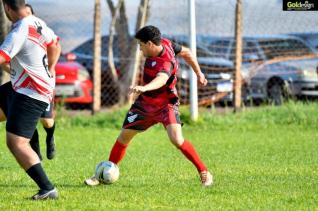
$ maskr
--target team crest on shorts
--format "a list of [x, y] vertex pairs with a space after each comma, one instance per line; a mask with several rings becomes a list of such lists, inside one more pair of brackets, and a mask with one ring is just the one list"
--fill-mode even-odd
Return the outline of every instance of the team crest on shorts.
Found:
[[135, 114], [133, 115], [128, 117], [127, 119], [129, 123], [130, 123], [134, 122], [138, 115], [139, 114]]

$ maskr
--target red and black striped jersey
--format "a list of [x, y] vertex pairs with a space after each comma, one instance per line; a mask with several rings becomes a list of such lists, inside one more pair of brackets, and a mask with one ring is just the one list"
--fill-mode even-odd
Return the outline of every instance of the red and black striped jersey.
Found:
[[152, 107], [156, 110], [168, 104], [178, 104], [179, 102], [176, 88], [177, 78], [178, 63], [175, 57], [181, 50], [181, 46], [166, 39], [162, 39], [160, 44], [164, 47], [162, 51], [157, 57], [151, 57], [146, 59], [144, 66], [143, 77], [143, 84], [148, 84], [156, 77], [158, 73], [163, 73], [168, 74], [169, 78], [166, 84], [162, 87], [156, 90], [145, 92], [138, 97], [136, 103], [146, 104]]

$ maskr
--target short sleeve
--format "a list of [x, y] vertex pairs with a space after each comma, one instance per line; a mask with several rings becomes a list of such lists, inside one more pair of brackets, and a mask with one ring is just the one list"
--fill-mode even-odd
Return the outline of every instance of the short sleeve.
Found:
[[173, 66], [171, 62], [166, 62], [166, 61], [162, 63], [160, 67], [159, 73], [166, 73], [170, 78], [171, 74], [172, 70], [173, 70]]
[[174, 51], [175, 55], [176, 55], [180, 53], [182, 49], [182, 46], [177, 43], [173, 42], [172, 43], [172, 47]]
[[20, 52], [27, 38], [28, 34], [28, 29], [25, 24], [20, 24], [15, 27], [12, 30], [6, 37], [4, 41], [0, 47], [0, 55], [4, 57], [6, 60], [6, 62], [10, 62], [10, 60]]
[[59, 37], [55, 34], [53, 30], [47, 26], [46, 26], [42, 32], [43, 37], [44, 36], [47, 46], [49, 46], [59, 41]]

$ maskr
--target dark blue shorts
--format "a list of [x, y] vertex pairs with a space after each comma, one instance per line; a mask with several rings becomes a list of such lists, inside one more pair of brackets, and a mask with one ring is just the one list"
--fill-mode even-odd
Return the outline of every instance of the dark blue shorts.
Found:
[[32, 137], [38, 121], [41, 116], [45, 110], [48, 106], [48, 104], [44, 102], [40, 101], [19, 93], [15, 92], [12, 87], [11, 82], [5, 84], [0, 86], [0, 106], [6, 116], [7, 120], [6, 125], [6, 130], [11, 133], [20, 136], [27, 138], [31, 138]]
[[53, 114], [54, 102], [52, 101], [48, 106], [43, 113], [42, 112], [41, 118], [53, 118]]

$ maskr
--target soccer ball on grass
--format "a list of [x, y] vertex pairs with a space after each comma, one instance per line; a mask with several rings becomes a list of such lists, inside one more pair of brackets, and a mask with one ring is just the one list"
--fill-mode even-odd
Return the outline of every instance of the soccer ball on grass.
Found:
[[104, 161], [100, 163], [96, 166], [95, 175], [95, 177], [101, 182], [107, 184], [111, 184], [117, 181], [119, 177], [119, 169], [117, 165], [110, 161]]

